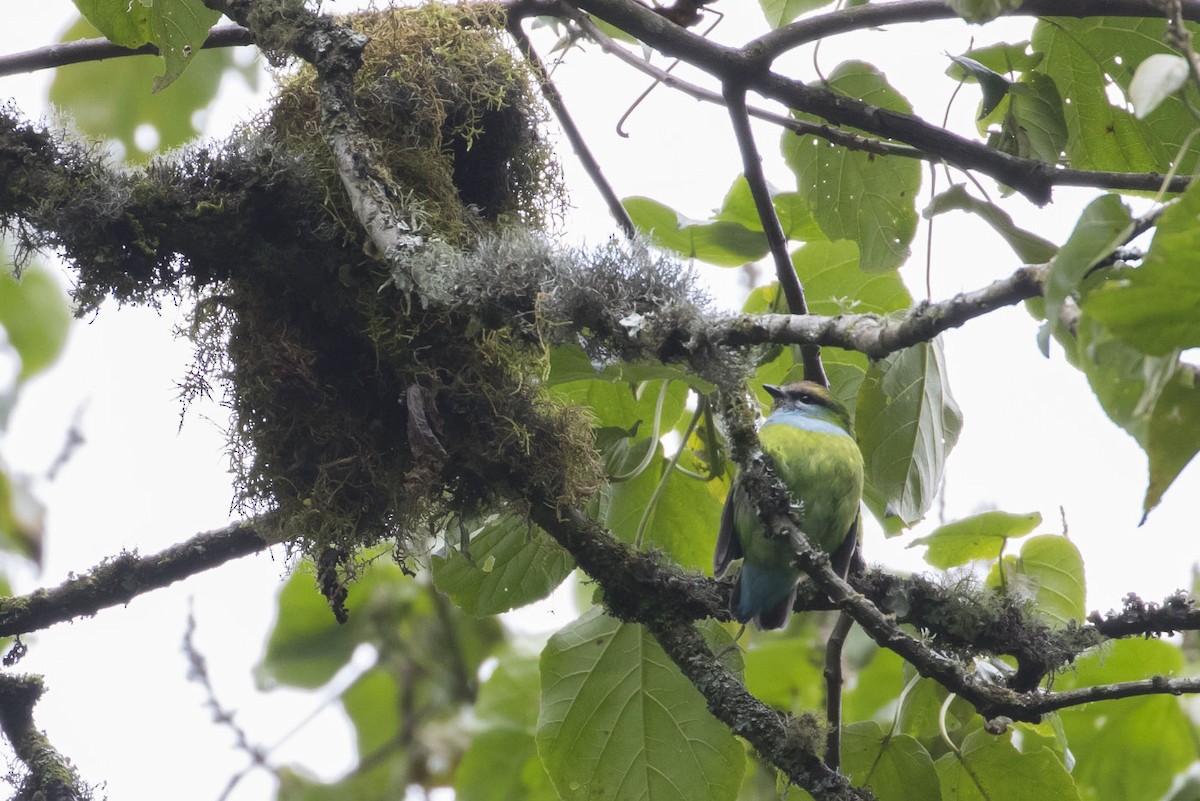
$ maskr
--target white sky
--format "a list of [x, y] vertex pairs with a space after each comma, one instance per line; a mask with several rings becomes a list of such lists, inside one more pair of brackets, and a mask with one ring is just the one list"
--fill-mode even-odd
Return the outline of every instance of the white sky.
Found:
[[[89, 781], [106, 781], [108, 796], [125, 801], [161, 798], [165, 786], [185, 798], [214, 799], [244, 762], [226, 729], [211, 726], [200, 689], [187, 681], [181, 646], [189, 598], [194, 598], [198, 638], [221, 698], [260, 744], [274, 744], [323, 701], [320, 696], [284, 691], [256, 693], [251, 675], [273, 615], [273, 597], [286, 568], [278, 553], [244, 559], [116, 609], [35, 635], [21, 669], [46, 675], [50, 691], [36, 709], [37, 722]], [[946, 336], [952, 386], [966, 417], [964, 431], [951, 460], [944, 509], [949, 520], [989, 507], [1044, 514], [1043, 532], [1057, 532], [1060, 504], [1087, 564], [1090, 608], [1114, 607], [1128, 590], [1153, 600], [1190, 582], [1190, 569], [1200, 553], [1191, 503], [1200, 488], [1200, 468], [1191, 465], [1144, 527], [1138, 529], [1146, 461], [1135, 443], [1106, 419], [1083, 379], [1056, 353], [1047, 361], [1036, 351], [1034, 321], [1019, 308], [999, 311]], [[95, 320], [77, 324], [61, 365], [30, 386], [2, 449], [14, 470], [36, 474], [45, 469], [77, 414], [87, 441], [53, 484], [40, 487], [49, 509], [45, 571], [22, 577], [18, 590], [53, 585], [124, 548], [148, 554], [227, 521], [231, 494], [218, 408], [196, 408], [180, 430], [175, 385], [189, 366], [191, 346], [172, 337], [176, 311], [104, 308]], [[723, 111], [659, 88], [629, 121], [630, 140], [616, 137], [613, 125], [647, 80], [615, 62], [602, 67], [594, 48], [587, 59], [574, 53], [554, 77], [619, 195], [647, 194], [694, 218], [705, 218], [742, 168]], [[867, 52], [924, 116], [940, 119], [953, 84], [942, 76], [945, 52], [960, 53], [981, 30], [926, 23], [824, 44], [819, 57], [826, 73], [843, 59]], [[981, 223], [960, 215], [940, 219], [934, 233], [933, 296], [937, 300], [1012, 273], [1018, 262]], [[274, 754], [277, 765], [297, 761], [331, 779], [352, 760], [353, 735], [338, 713], [328, 712]], [[54, 41], [75, 12], [67, 0], [49, 0], [29, 8], [0, 30], [0, 52], [11, 53]], [[614, 231], [604, 207], [575, 162], [563, 151], [575, 205], [568, 232], [598, 243]], [[1019, 223], [1061, 243], [1090, 193], [1057, 189], [1055, 206], [1040, 211], [1018, 200], [1008, 207]], [[49, 73], [0, 79], [0, 92], [32, 117], [44, 112]], [[210, 119], [211, 136], [256, 112], [260, 104], [233, 78]], [[874, 535], [867, 543], [868, 559], [899, 568], [920, 569], [919, 554]], [[776, 130], [756, 127], [769, 178], [782, 186], [791, 178], [778, 155]], [[702, 268], [727, 306], [741, 302], [740, 271]], [[233, 799], [272, 798], [274, 781], [259, 771], [243, 781]], [[906, 278], [915, 295], [923, 284], [925, 227], [921, 227]], [[959, 126], [970, 122], [976, 95], [968, 86], [954, 109]], [[745, 37], [731, 13], [715, 37], [734, 43]], [[810, 50], [794, 60], [795, 75], [811, 75]], [[763, 25], [747, 6], [750, 24]]]

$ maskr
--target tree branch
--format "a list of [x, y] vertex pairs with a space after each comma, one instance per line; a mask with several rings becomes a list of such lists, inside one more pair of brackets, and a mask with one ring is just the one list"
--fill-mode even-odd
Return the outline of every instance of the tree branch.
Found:
[[[127, 48], [116, 45], [104, 38], [95, 38], [51, 45], [13, 54], [0, 56], [0, 77], [87, 62], [100, 61], [104, 59], [140, 55], [159, 55], [156, 45], [149, 44], [136, 48]], [[213, 28], [201, 48], [210, 49], [251, 45], [255, 43], [251, 32], [240, 26], [227, 25]]]
[[[900, 2], [855, 6], [800, 20], [773, 30], [748, 43], [743, 49], [752, 60], [765, 66], [789, 50], [830, 36], [898, 24], [957, 18], [956, 14], [941, 0], [904, 0]], [[1163, 9], [1159, 0], [1024, 0], [1018, 7], [1007, 12], [1003, 16], [1116, 17], [1163, 17]], [[1186, 0], [1182, 3], [1184, 19], [1200, 22], [1200, 0]]]
[[1, 674], [0, 679], [0, 726], [18, 758], [24, 763], [29, 772], [22, 782], [14, 798], [47, 799], [54, 801], [90, 801], [92, 794], [69, 761], [56, 750], [46, 735], [34, 725], [33, 708], [44, 692], [44, 685], [40, 676]]
[[166, 586], [234, 559], [257, 552], [283, 541], [283, 535], [265, 520], [260, 519], [231, 524], [223, 528], [200, 534], [151, 556], [140, 557], [135, 553], [125, 552], [102, 563], [83, 575], [72, 577], [54, 589], [40, 589], [28, 595], [0, 599], [0, 636], [10, 636], [42, 629], [81, 616], [92, 615], [104, 608], [127, 603], [143, 593]]
[[757, 344], [817, 344], [861, 352], [874, 360], [919, 343], [929, 341], [939, 334], [1004, 306], [1008, 306], [1042, 295], [1047, 269], [1040, 265], [1024, 266], [1007, 278], [998, 280], [984, 288], [960, 294], [941, 302], [918, 304], [902, 316], [884, 318], [874, 314], [850, 314], [834, 316], [806, 315], [802, 316], [771, 314], [737, 316], [718, 322], [712, 337], [726, 345], [736, 347]]

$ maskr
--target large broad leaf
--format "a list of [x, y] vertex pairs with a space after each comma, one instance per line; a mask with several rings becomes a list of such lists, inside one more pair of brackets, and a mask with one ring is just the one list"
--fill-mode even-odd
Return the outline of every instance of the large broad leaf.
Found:
[[687, 258], [694, 258], [720, 266], [738, 266], [761, 259], [769, 250], [762, 230], [751, 230], [740, 223], [723, 220], [697, 220], [688, 218], [659, 202], [646, 197], [628, 197], [622, 203], [638, 230], [657, 245]]
[[939, 796], [938, 776], [931, 756], [919, 742], [908, 735], [885, 732], [879, 724], [872, 721], [850, 723], [843, 729], [842, 757], [844, 770], [850, 777], [855, 786], [867, 786], [878, 801], [925, 801]]
[[1164, 387], [1158, 398], [1150, 421], [1147, 451], [1149, 463], [1149, 482], [1143, 505], [1143, 514], [1147, 514], [1158, 504], [1166, 490], [1200, 450], [1200, 386], [1195, 369], [1179, 369]]
[[539, 527], [519, 515], [507, 514], [488, 521], [474, 533], [470, 540], [468, 555], [453, 549], [445, 557], [433, 556], [432, 570], [436, 586], [471, 615], [492, 615], [526, 605], [549, 595], [574, 569], [574, 559]]
[[685, 678], [641, 625], [623, 624], [594, 609], [550, 638], [541, 658], [542, 701], [536, 738], [542, 761], [564, 801], [652, 799], [656, 801], [731, 801], [737, 796], [745, 766], [745, 750], [725, 726], [709, 715], [703, 697]]
[[1052, 627], [1063, 628], [1072, 623], [1081, 623], [1085, 615], [1086, 588], [1083, 560], [1078, 548], [1066, 537], [1055, 535], [1042, 535], [1031, 538], [1023, 544], [1019, 557], [999, 563], [988, 579], [989, 586], [999, 585], [1003, 571], [1003, 582], [1011, 591], [1023, 596], [1032, 603], [1034, 613]]
[[[774, 209], [787, 239], [807, 241], [824, 238], [819, 227], [813, 219], [803, 198], [797, 192], [783, 192], [768, 186]], [[744, 175], [739, 175], [725, 196], [722, 206], [714, 216], [714, 220], [736, 223], [751, 231], [763, 231], [763, 224], [748, 183]]]
[[75, 0], [75, 4], [91, 24], [113, 43], [130, 48], [136, 48], [151, 42], [157, 47], [165, 63], [165, 73], [154, 80], [154, 91], [159, 91], [169, 85], [181, 75], [206, 40], [210, 29], [220, 17], [220, 12], [207, 8], [201, 0]]
[[[1164, 694], [1116, 700], [1065, 709], [1059, 713], [1076, 763], [1072, 774], [1086, 797], [1113, 801], [1155, 801], [1163, 797], [1177, 776], [1196, 760], [1193, 727], [1178, 698]], [[1076, 661], [1074, 669], [1056, 678], [1055, 689], [1066, 689], [1145, 679], [1157, 675], [1183, 675], [1186, 671], [1182, 651], [1175, 645], [1157, 640], [1119, 640]]]
[[[1129, 210], [1117, 195], [1108, 194], [1092, 201], [1084, 211], [1069, 238], [1051, 262], [1045, 289], [1044, 304], [1048, 333], [1060, 328], [1059, 313], [1065, 300], [1074, 293], [1091, 268], [1125, 241], [1132, 229], [1133, 223]], [[1048, 339], [1043, 339], [1043, 351], [1046, 351]]]
[[926, 546], [925, 560], [932, 566], [942, 569], [963, 565], [972, 560], [991, 560], [998, 559], [1008, 539], [1026, 536], [1042, 522], [1042, 516], [1036, 512], [1020, 515], [997, 511], [989, 511], [943, 525], [928, 535], [913, 540], [907, 547]]
[[1000, 798], [1025, 798], [1043, 801], [1078, 801], [1080, 795], [1071, 774], [1053, 752], [1046, 747], [1024, 754], [1012, 745], [1011, 732], [997, 736], [978, 729], [966, 737], [957, 751], [942, 756], [936, 763], [943, 798], [958, 801], [990, 801]]
[[[917, 225], [915, 203], [921, 180], [921, 165], [913, 159], [885, 157], [833, 146], [817, 137], [785, 133], [782, 142], [783, 155], [797, 177], [799, 191], [806, 199], [815, 219], [829, 240], [848, 239], [859, 244], [861, 269], [870, 272], [882, 272], [895, 269], [907, 260]], [[845, 62], [830, 75], [830, 88], [876, 106], [906, 113], [911, 112], [911, 105], [889, 85], [877, 69], [863, 62]], [[801, 119], [816, 119], [799, 114]]]
[[925, 515], [940, 487], [946, 458], [956, 442], [961, 428], [962, 416], [949, 388], [940, 340], [936, 339], [887, 356], [870, 367], [861, 385], [857, 405], [855, 426], [866, 466], [866, 487], [863, 499], [890, 532], [912, 525]]
[[[658, 491], [666, 461], [661, 453], [655, 456], [647, 469], [636, 477], [616, 484], [611, 489], [607, 518], [602, 521], [613, 533], [626, 542], [634, 542], [645, 517], [644, 537], [646, 542], [664, 551], [680, 564], [690, 569], [710, 571], [721, 511], [729, 485], [725, 480], [701, 481], [676, 471], [667, 478], [665, 487]], [[681, 459], [681, 465], [695, 471], [700, 467], [691, 453], [685, 453]], [[650, 445], [660, 449], [660, 444], [643, 441], [642, 450], [631, 454], [631, 463]], [[646, 509], [653, 503], [648, 516]]]
[[1030, 72], [1009, 88], [1008, 103], [1002, 107], [1001, 130], [995, 137], [989, 137], [989, 143], [1000, 150], [1019, 157], [1039, 160], [1051, 164], [1057, 164], [1069, 141], [1063, 102], [1056, 85], [1048, 76], [1038, 72]]
[[1152, 244], [1141, 266], [1135, 269], [1124, 269], [1086, 298], [1086, 310], [1117, 336], [1147, 354], [1162, 355], [1175, 350], [1200, 346], [1200, 270], [1196, 269], [1196, 257], [1200, 250], [1200, 227], [1195, 223], [1200, 212], [1200, 186], [1193, 184], [1178, 201], [1167, 209], [1159, 222]]
[[[50, 93], [50, 101], [69, 113], [76, 125], [89, 137], [121, 142], [127, 160], [141, 161], [153, 151], [181, 146], [198, 135], [199, 114], [215, 96], [222, 77], [227, 70], [235, 69], [252, 83], [257, 81], [257, 66], [240, 69], [234, 67], [232, 50], [199, 51], [190, 67], [166, 92], [151, 94], [148, 88], [155, 76], [155, 59], [148, 56], [110, 59], [102, 62], [62, 67], [56, 70]], [[63, 41], [96, 36], [97, 31], [82, 19], [64, 34]], [[139, 145], [137, 134], [145, 125], [156, 134], [157, 142], [151, 147], [144, 141]], [[109, 87], [109, 91], [97, 92], [97, 86]]]
[[1150, 356], [1118, 339], [1085, 309], [1077, 324], [1078, 362], [1106, 414], [1133, 437], [1146, 452], [1149, 460], [1149, 480], [1142, 511], [1147, 515], [1159, 502], [1167, 489], [1200, 449], [1200, 389], [1197, 385], [1195, 369], [1181, 362], [1175, 353], [1164, 356]]
[[[1144, 119], [1136, 119], [1133, 114], [1110, 100], [1111, 83], [1127, 94], [1136, 67], [1150, 54], [1171, 52], [1166, 42], [1166, 18], [1093, 17], [1084, 19], [1042, 18], [1035, 27], [1031, 46], [1045, 56], [1040, 70], [1053, 78], [1065, 103], [1063, 109], [1068, 131], [1067, 156], [1071, 166], [1081, 169], [1165, 173], [1196, 122], [1178, 97], [1167, 98]], [[1193, 141], [1180, 163], [1193, 163], [1200, 145]]]
[[0, 324], [9, 343], [20, 358], [21, 367], [18, 377], [22, 382], [45, 369], [57, 359], [65, 344], [70, 326], [71, 316], [65, 295], [49, 271], [41, 267], [29, 267], [23, 271], [21, 279], [17, 279], [9, 271], [0, 271]]

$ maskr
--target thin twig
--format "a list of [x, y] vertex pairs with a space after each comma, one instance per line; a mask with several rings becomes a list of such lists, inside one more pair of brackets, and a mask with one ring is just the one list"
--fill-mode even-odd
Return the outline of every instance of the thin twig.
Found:
[[842, 656], [847, 637], [854, 623], [853, 618], [844, 612], [840, 612], [826, 643], [824, 675], [826, 682], [826, 714], [828, 730], [827, 735], [825, 763], [834, 771], [840, 770], [840, 752], [841, 742], [843, 675]]
[[[136, 48], [127, 48], [116, 45], [104, 38], [94, 38], [51, 45], [13, 54], [0, 56], [0, 77], [81, 63], [100, 61], [105, 59], [141, 55], [159, 55], [156, 45], [149, 44]], [[227, 25], [213, 28], [201, 48], [210, 49], [253, 45], [255, 41], [249, 30], [237, 25]]]
[[563, 131], [590, 179], [602, 196], [611, 214], [627, 237], [632, 240], [637, 237], [636, 227], [588, 146], [544, 64], [518, 20], [510, 21], [508, 29], [535, 73], [544, 98], [555, 114]]
[[[762, 160], [755, 141], [747, 112], [745, 90], [740, 86], [726, 84], [724, 94], [732, 125], [742, 158], [744, 175], [750, 189], [775, 267], [776, 275], [790, 311], [793, 315], [804, 315], [809, 312], [804, 292], [787, 250], [787, 238], [775, 209], [762, 167]], [[804, 344], [801, 348], [805, 379], [827, 386], [828, 382], [821, 362], [819, 347]]]

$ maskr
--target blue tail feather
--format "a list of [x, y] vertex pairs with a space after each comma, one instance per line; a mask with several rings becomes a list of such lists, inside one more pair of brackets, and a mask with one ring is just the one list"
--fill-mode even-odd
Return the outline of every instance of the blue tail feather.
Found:
[[745, 623], [753, 619], [761, 629], [776, 629], [784, 627], [788, 622], [795, 600], [798, 576], [794, 570], [781, 570], [759, 565], [744, 563], [731, 598], [731, 612], [739, 622]]

